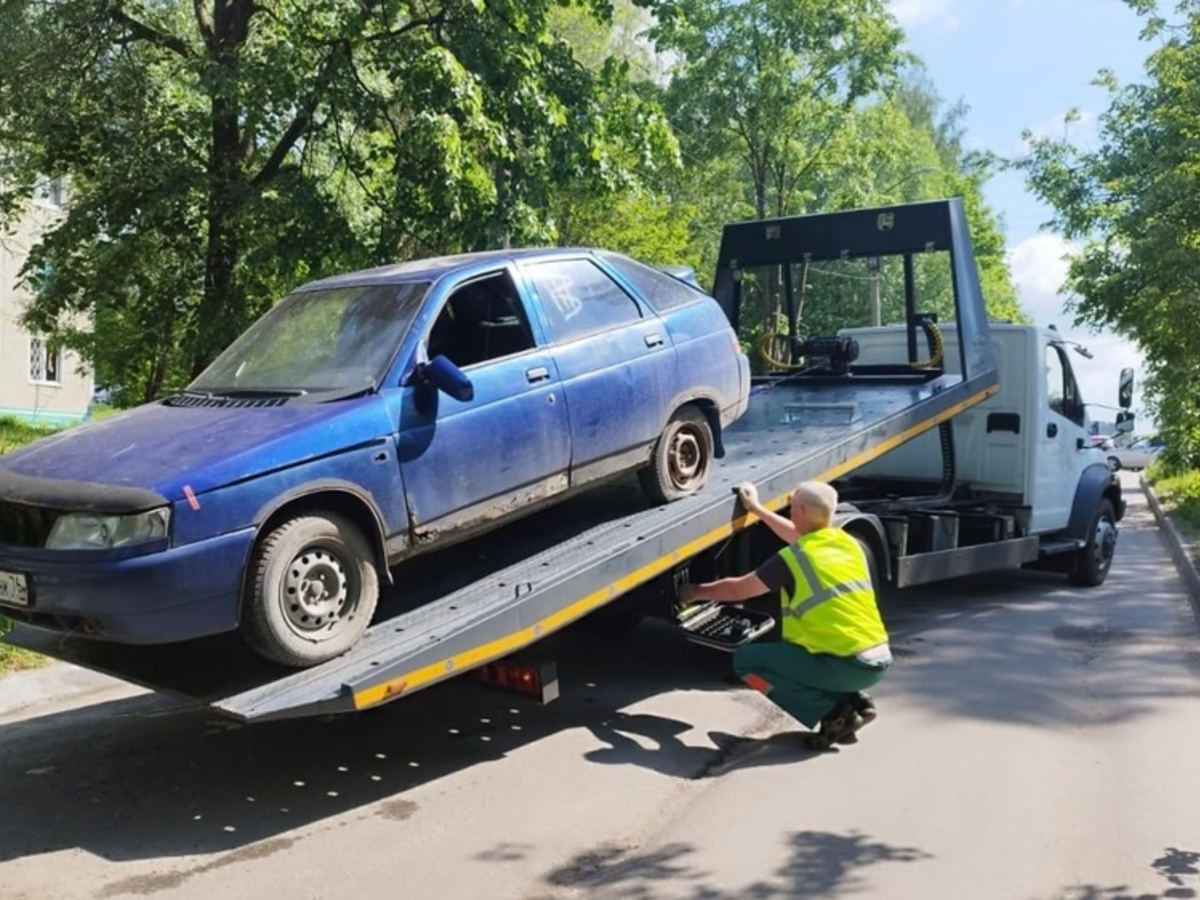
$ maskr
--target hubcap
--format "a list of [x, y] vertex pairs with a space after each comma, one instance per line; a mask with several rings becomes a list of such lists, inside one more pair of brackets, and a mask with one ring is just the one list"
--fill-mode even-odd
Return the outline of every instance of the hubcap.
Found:
[[313, 633], [332, 629], [338, 622], [346, 606], [349, 594], [345, 567], [337, 556], [323, 548], [312, 548], [298, 555], [291, 563], [284, 579], [284, 612], [289, 624], [296, 632], [312, 637]]
[[681, 430], [673, 436], [669, 450], [669, 465], [671, 477], [676, 487], [687, 488], [703, 469], [705, 455], [703, 447], [698, 437], [691, 428]]

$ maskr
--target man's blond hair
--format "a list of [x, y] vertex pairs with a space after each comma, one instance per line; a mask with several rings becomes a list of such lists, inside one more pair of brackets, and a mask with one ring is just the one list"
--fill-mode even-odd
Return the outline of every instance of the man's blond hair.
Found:
[[838, 504], [838, 494], [835, 488], [826, 483], [817, 481], [806, 481], [797, 486], [793, 493], [792, 504], [798, 504], [804, 508], [812, 520], [823, 525], [829, 525], [832, 519]]

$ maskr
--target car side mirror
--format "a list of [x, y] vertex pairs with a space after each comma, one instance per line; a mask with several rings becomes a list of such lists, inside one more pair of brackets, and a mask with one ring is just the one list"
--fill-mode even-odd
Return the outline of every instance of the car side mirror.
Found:
[[473, 400], [474, 394], [473, 384], [467, 375], [445, 356], [437, 355], [422, 367], [422, 375], [425, 380], [439, 390], [460, 402], [468, 402]]
[[1134, 429], [1135, 414], [1127, 410], [1120, 410], [1116, 416], [1115, 433], [1120, 434], [1124, 434], [1131, 433]]

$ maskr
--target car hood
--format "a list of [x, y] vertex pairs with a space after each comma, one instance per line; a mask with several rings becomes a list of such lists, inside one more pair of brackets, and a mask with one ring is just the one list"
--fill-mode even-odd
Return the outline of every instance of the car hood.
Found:
[[327, 403], [292, 402], [275, 407], [247, 408], [182, 407], [153, 403], [95, 422], [71, 428], [0, 457], [0, 489], [0, 494], [25, 493], [28, 486], [39, 485], [37, 493], [68, 494], [70, 489], [54, 491], [54, 484], [68, 482], [83, 486], [112, 486], [117, 494], [150, 491], [173, 503], [185, 498], [185, 488], [197, 494], [323, 456], [386, 440], [392, 429], [381, 396], [373, 395]]

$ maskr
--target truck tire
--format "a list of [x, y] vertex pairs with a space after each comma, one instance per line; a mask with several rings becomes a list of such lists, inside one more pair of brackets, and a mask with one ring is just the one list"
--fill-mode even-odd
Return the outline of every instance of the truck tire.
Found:
[[678, 410], [667, 423], [654, 448], [651, 464], [637, 472], [642, 488], [649, 498], [656, 503], [666, 503], [697, 492], [704, 486], [712, 469], [715, 445], [711, 427], [705, 415], [695, 406], [685, 406]]
[[257, 544], [250, 570], [250, 589], [242, 607], [242, 630], [244, 639], [261, 656], [290, 667], [311, 667], [344, 653], [360, 639], [370, 622], [379, 597], [379, 582], [371, 548], [359, 529], [344, 517], [329, 513], [304, 515], [283, 522]]
[[1105, 580], [1110, 570], [1117, 537], [1116, 519], [1112, 503], [1106, 498], [1101, 498], [1093, 515], [1088, 532], [1086, 545], [1075, 553], [1072, 567], [1068, 575], [1071, 584], [1081, 586], [1098, 586]]

